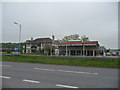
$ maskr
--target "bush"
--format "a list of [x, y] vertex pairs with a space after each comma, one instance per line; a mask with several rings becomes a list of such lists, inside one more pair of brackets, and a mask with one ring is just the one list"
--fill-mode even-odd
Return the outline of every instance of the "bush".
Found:
[[11, 49], [7, 49], [7, 53], [10, 53], [14, 51]]

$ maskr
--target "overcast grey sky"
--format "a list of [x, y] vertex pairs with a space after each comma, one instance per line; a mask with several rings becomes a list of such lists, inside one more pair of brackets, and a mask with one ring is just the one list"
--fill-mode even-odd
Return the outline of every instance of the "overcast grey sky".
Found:
[[61, 39], [65, 36], [67, 35], [78, 34], [81, 36], [83, 35], [87, 35], [88, 36], [90, 40], [95, 40], [99, 41], [100, 45], [104, 45], [107, 48], [118, 48], [118, 3], [116, 2], [67, 2], [45, 2], [47, 3], [39, 2], [34, 3], [32, 2], [24, 2], [18, 3], [8, 2], [4, 2], [2, 8], [2, 35], [3, 42], [18, 42], [19, 28], [18, 26], [13, 24], [14, 20], [22, 25], [22, 40], [20, 41], [26, 41], [26, 40], [31, 38], [32, 36], [35, 40], [35, 38], [46, 37], [50, 37], [54, 34], [56, 39]]
[[2, 42], [2, 3], [0, 3], [0, 42]]

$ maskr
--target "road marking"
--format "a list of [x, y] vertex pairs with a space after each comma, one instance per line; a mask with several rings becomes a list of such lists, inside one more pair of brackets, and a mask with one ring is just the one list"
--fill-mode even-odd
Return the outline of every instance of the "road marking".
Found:
[[0, 65], [1, 66], [11, 67], [10, 66], [10, 65]]
[[33, 69], [44, 70], [51, 71], [55, 71], [57, 70], [49, 69], [39, 68], [35, 68]]
[[35, 68], [33, 69], [41, 70], [54, 71], [65, 72], [72, 73], [76, 73], [80, 74], [78, 73], [83, 74], [92, 74], [97, 75], [99, 73], [96, 73], [84, 72], [73, 71], [61, 70], [57, 70], [49, 69], [39, 68]]
[[0, 76], [0, 78], [10, 79], [11, 77], [4, 76]]
[[75, 73], [88, 74], [96, 74], [97, 75], [99, 73], [96, 73], [84, 72], [72, 71], [61, 70], [57, 70], [61, 72], [66, 72]]
[[58, 84], [56, 86], [68, 88], [78, 88], [80, 87], [71, 86]]
[[39, 83], [39, 81], [29, 80], [25, 79], [22, 81], [26, 82], [37, 83]]

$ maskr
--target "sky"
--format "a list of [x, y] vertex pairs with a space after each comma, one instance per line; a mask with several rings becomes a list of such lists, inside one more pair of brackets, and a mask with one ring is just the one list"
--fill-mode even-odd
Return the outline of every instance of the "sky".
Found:
[[1, 34], [2, 30], [2, 3], [0, 3], [0, 42], [2, 42], [2, 32]]
[[54, 35], [56, 40], [57, 39], [61, 39], [65, 36], [76, 34], [78, 34], [80, 37], [84, 35], [88, 36], [91, 41], [98, 41], [101, 46], [105, 46], [107, 48], [118, 48], [118, 3], [116, 2], [3, 2], [2, 5], [2, 42], [19, 42], [19, 26], [14, 24], [13, 22], [15, 21], [21, 24], [22, 28], [21, 37], [21, 41], [23, 42], [32, 38], [34, 39], [39, 38], [52, 37], [52, 35]]

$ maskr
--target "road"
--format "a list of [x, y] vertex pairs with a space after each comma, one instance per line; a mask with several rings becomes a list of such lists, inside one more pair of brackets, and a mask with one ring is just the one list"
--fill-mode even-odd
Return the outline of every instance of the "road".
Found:
[[2, 77], [2, 87], [5, 88], [118, 88], [118, 71], [117, 69], [105, 68], [86, 67], [84, 67], [68, 66], [62, 65], [58, 65], [40, 64], [27, 63], [11, 62], [2, 62], [2, 65], [0, 65], [0, 68], [2, 68], [2, 74], [0, 77], [1, 79]]

